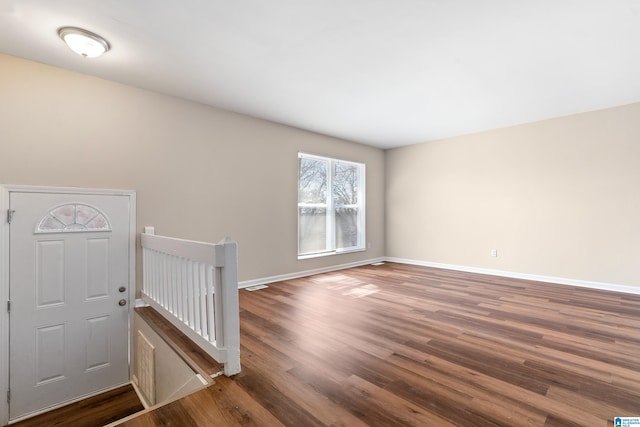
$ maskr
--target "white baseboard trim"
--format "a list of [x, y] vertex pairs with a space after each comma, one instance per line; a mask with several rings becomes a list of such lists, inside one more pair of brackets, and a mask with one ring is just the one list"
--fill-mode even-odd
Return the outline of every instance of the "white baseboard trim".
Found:
[[640, 294], [640, 287], [582, 280], [522, 273], [507, 271], [446, 264], [399, 258], [387, 257], [384, 261], [413, 265], [445, 269], [498, 276], [536, 281], [556, 284], [567, 285], [611, 291], [633, 294]]
[[371, 264], [377, 262], [385, 261], [384, 257], [350, 263], [326, 267], [319, 268], [286, 274], [250, 280], [238, 282], [239, 290], [251, 286], [262, 285], [287, 280], [310, 276], [318, 274], [342, 270], [359, 266]]

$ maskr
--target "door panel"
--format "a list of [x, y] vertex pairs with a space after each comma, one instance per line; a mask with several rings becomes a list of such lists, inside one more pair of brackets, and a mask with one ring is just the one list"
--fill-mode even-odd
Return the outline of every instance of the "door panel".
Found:
[[64, 303], [65, 299], [64, 272], [65, 274], [65, 245], [63, 240], [53, 241], [36, 241], [36, 247], [35, 274], [36, 308], [40, 309], [44, 309], [45, 307]]
[[60, 324], [43, 327], [36, 328], [36, 345], [35, 352], [36, 376], [35, 378], [37, 386], [57, 380], [64, 379], [65, 365], [64, 361], [65, 337], [66, 324]]
[[86, 320], [86, 325], [88, 333], [87, 350], [87, 357], [86, 370], [92, 370], [101, 368], [108, 365], [111, 359], [109, 351], [110, 323], [110, 316], [102, 316]]
[[[91, 195], [11, 192], [9, 205], [15, 212], [10, 227], [10, 297], [12, 306], [10, 316], [10, 419], [15, 419], [129, 382], [128, 350], [129, 228], [129, 196]], [[122, 298], [127, 304], [122, 307], [118, 303]], [[122, 293], [118, 290], [122, 285], [127, 291]]]
[[86, 294], [87, 299], [91, 299], [104, 297], [108, 297], [109, 293], [109, 267], [110, 263], [109, 256], [109, 240], [105, 238], [97, 238], [86, 240], [86, 257], [85, 272]]

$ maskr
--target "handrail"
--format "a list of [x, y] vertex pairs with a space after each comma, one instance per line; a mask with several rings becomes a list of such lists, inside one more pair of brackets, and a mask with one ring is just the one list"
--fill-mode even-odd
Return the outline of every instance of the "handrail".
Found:
[[240, 343], [237, 271], [237, 243], [226, 238], [217, 244], [186, 240], [156, 235], [153, 227], [145, 227], [145, 231], [141, 236], [143, 252], [143, 280], [142, 299], [219, 362], [224, 364], [224, 374], [228, 376], [240, 373]]

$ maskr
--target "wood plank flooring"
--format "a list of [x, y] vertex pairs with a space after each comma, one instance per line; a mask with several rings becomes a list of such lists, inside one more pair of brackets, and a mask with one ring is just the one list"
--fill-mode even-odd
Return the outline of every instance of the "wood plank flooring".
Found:
[[127, 427], [156, 426], [474, 426], [613, 426], [613, 416], [640, 416], [640, 296], [406, 265], [386, 263], [277, 283], [257, 292], [240, 291], [242, 372], [233, 378], [219, 377], [213, 386], [122, 424]]
[[33, 427], [58, 426], [91, 427], [102, 426], [118, 420], [144, 409], [135, 391], [131, 385], [127, 385], [46, 413], [11, 425], [11, 427]]

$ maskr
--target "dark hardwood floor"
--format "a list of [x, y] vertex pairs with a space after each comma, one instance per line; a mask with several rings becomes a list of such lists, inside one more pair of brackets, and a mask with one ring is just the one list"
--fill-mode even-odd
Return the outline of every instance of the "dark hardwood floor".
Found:
[[135, 391], [131, 385], [127, 385], [46, 413], [11, 425], [11, 427], [41, 427], [56, 426], [91, 427], [102, 426], [118, 420], [144, 409]]
[[389, 263], [379, 266], [368, 266], [273, 284], [257, 292], [240, 291], [243, 372], [233, 378], [219, 377], [211, 387], [122, 424], [126, 427], [153, 426], [222, 426], [226, 425], [349, 426], [613, 426], [613, 416], [640, 416], [640, 296], [482, 275]]

